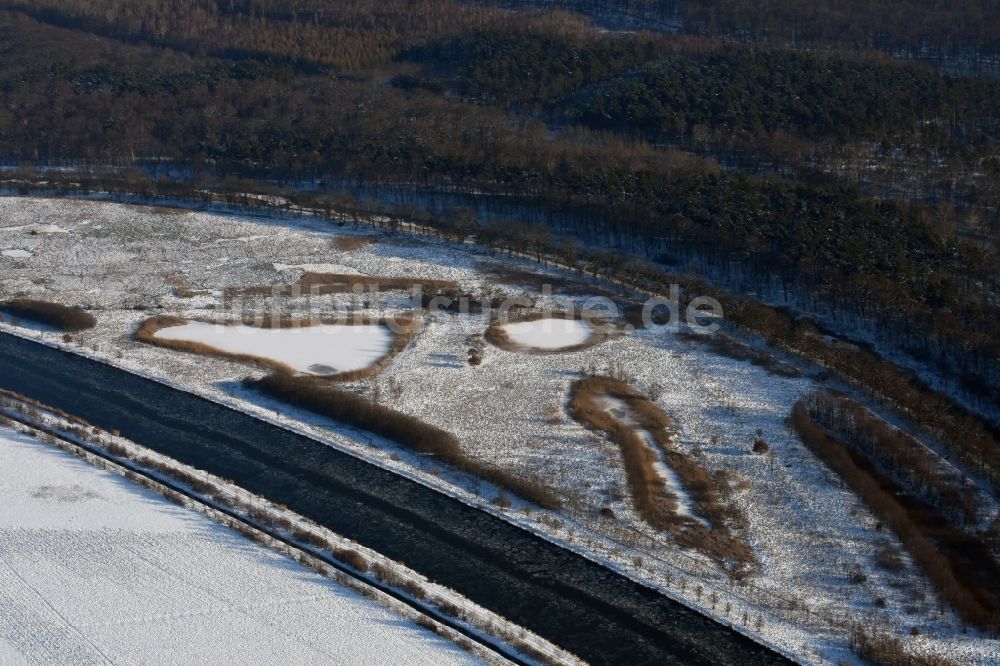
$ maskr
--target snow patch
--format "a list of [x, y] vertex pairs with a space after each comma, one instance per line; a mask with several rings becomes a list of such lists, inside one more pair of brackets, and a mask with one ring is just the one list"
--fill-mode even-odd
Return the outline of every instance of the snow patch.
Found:
[[0, 251], [0, 256], [9, 258], [22, 259], [30, 258], [34, 256], [32, 252], [22, 249], [5, 249]]

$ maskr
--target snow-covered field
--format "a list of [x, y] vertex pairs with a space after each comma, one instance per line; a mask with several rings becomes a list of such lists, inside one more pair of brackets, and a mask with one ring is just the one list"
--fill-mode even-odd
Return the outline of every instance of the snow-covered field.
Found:
[[391, 344], [391, 333], [386, 326], [376, 324], [366, 325], [320, 325], [297, 328], [265, 328], [241, 325], [224, 325], [195, 321], [163, 328], [155, 332], [155, 337], [166, 340], [198, 343], [229, 354], [251, 356], [276, 362], [303, 373], [326, 375], [363, 369], [375, 363], [389, 351]]
[[[597, 347], [555, 354], [512, 352], [481, 344], [489, 315], [434, 313], [413, 342], [376, 377], [350, 386], [456, 434], [469, 454], [524, 475], [539, 475], [568, 501], [561, 512], [544, 512], [516, 501], [508, 509], [493, 502], [498, 490], [387, 443], [243, 390], [238, 379], [263, 372], [249, 365], [148, 346], [130, 339], [133, 329], [152, 314], [228, 319], [278, 310], [282, 316], [321, 314], [339, 307], [378, 317], [395, 314], [403, 304], [398, 294], [379, 296], [344, 294], [273, 301], [269, 296], [227, 304], [219, 295], [227, 288], [295, 282], [306, 268], [318, 266], [329, 272], [452, 280], [483, 295], [529, 293], [515, 286], [494, 284], [476, 269], [487, 253], [483, 249], [399, 234], [349, 252], [337, 249], [336, 235], [371, 234], [371, 227], [336, 227], [315, 218], [226, 215], [203, 212], [164, 214], [113, 203], [0, 198], [0, 230], [4, 243], [33, 252], [32, 258], [0, 258], [0, 292], [93, 307], [98, 328], [74, 336], [69, 347], [132, 371], [156, 377], [290, 427], [493, 511], [659, 588], [810, 663], [851, 661], [846, 626], [852, 620], [882, 626], [916, 651], [933, 651], [970, 665], [1000, 662], [1000, 642], [966, 631], [951, 611], [940, 612], [933, 590], [907, 557], [902, 571], [882, 570], [874, 559], [879, 546], [899, 544], [837, 479], [819, 464], [784, 423], [794, 401], [818, 386], [814, 378], [771, 375], [765, 368], [723, 356], [674, 334], [646, 329], [612, 336]], [[568, 388], [584, 369], [624, 371], [639, 389], [652, 392], [677, 425], [676, 446], [711, 471], [726, 470], [732, 483], [728, 497], [748, 518], [749, 538], [763, 569], [744, 585], [733, 585], [718, 567], [646, 526], [632, 507], [618, 447], [565, 416]], [[60, 333], [20, 329], [24, 333], [63, 346]], [[465, 362], [471, 345], [484, 349], [483, 364], [474, 368]], [[751, 453], [757, 431], [769, 445], [768, 456]], [[536, 264], [504, 258], [522, 270], [543, 271]], [[43, 226], [57, 227], [65, 233], [29, 233]], [[520, 339], [539, 342], [534, 326]], [[613, 521], [601, 516], [603, 507], [613, 510]]]
[[469, 664], [478, 661], [451, 643], [326, 578], [195, 513], [20, 432], [0, 427], [0, 604], [0, 663], [114, 663], [118, 664], [249, 663], [382, 663]]

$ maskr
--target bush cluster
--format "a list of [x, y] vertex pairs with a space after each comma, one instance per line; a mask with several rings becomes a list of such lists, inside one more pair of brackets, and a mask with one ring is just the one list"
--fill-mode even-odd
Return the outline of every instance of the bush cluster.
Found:
[[68, 332], [77, 332], [92, 328], [96, 325], [97, 321], [93, 315], [80, 308], [45, 301], [28, 299], [13, 299], [0, 302], [0, 309], [12, 316], [28, 319]]

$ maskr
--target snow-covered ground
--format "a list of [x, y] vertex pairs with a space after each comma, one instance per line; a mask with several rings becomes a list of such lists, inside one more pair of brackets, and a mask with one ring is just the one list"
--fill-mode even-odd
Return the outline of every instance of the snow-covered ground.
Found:
[[477, 664], [477, 660], [446, 640], [287, 558], [252, 542], [202, 516], [20, 432], [0, 427], [0, 564], [0, 663], [100, 663], [135, 664], [218, 663], [367, 663]]
[[[801, 443], [784, 422], [795, 401], [818, 386], [813, 378], [772, 375], [765, 368], [723, 356], [674, 334], [646, 329], [613, 336], [597, 347], [558, 354], [518, 353], [480, 344], [489, 315], [434, 313], [413, 342], [376, 377], [350, 386], [456, 434], [469, 454], [523, 475], [539, 475], [567, 500], [563, 511], [545, 512], [516, 501], [508, 509], [493, 502], [498, 490], [388, 443], [244, 390], [238, 379], [263, 372], [253, 366], [148, 346], [131, 340], [131, 331], [153, 313], [189, 317], [231, 319], [277, 309], [286, 316], [329, 312], [339, 307], [384, 317], [399, 311], [400, 297], [344, 294], [274, 301], [268, 297], [226, 304], [220, 295], [227, 288], [295, 282], [306, 267], [323, 266], [331, 272], [451, 280], [483, 295], [524, 292], [516, 286], [495, 284], [476, 269], [487, 253], [483, 249], [405, 235], [381, 236], [377, 242], [346, 252], [337, 248], [336, 235], [371, 234], [371, 227], [337, 227], [312, 218], [227, 215], [204, 212], [161, 213], [112, 203], [0, 198], [0, 230], [5, 242], [33, 253], [32, 258], [0, 260], [0, 292], [91, 306], [100, 323], [65, 346], [60, 333], [20, 330], [25, 334], [93, 356], [134, 372], [154, 376], [302, 432], [481, 506], [658, 588], [811, 663], [850, 661], [846, 625], [853, 620], [879, 625], [902, 638], [911, 650], [939, 652], [961, 663], [988, 664], [1000, 662], [1000, 642], [966, 631], [951, 611], [940, 613], [934, 592], [907, 556], [902, 571], [880, 569], [874, 558], [879, 547], [900, 545], [859, 502]], [[637, 388], [653, 392], [677, 426], [676, 446], [710, 471], [725, 470], [731, 479], [728, 497], [748, 519], [749, 540], [763, 568], [744, 585], [733, 585], [717, 566], [647, 527], [630, 504], [620, 452], [614, 444], [566, 417], [567, 390], [582, 370], [608, 369], [631, 376]], [[470, 346], [484, 347], [483, 364], [474, 368], [465, 362]], [[758, 430], [769, 445], [768, 456], [751, 453]], [[29, 234], [40, 225], [58, 226], [65, 234]], [[542, 271], [536, 264], [503, 258], [521, 270]], [[613, 509], [613, 521], [601, 516], [604, 507]]]
[[510, 341], [515, 345], [526, 348], [554, 351], [577, 346], [586, 343], [594, 333], [592, 325], [588, 321], [573, 319], [551, 318], [543, 318], [533, 321], [527, 321], [507, 323], [500, 327]]
[[320, 325], [297, 328], [265, 328], [241, 325], [223, 325], [198, 321], [192, 321], [180, 325], [163, 328], [156, 332], [155, 337], [166, 340], [198, 343], [229, 354], [246, 355], [274, 361], [300, 372], [321, 375], [327, 375], [363, 369], [375, 363], [389, 351], [391, 344], [391, 334], [388, 327], [379, 324], [363, 325]]

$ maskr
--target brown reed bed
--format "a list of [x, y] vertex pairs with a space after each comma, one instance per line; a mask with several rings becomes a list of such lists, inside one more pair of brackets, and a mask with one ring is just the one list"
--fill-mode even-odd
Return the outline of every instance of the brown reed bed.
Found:
[[96, 318], [90, 313], [78, 307], [74, 307], [41, 300], [29, 299], [12, 299], [0, 302], [0, 311], [12, 317], [26, 319], [50, 326], [68, 333], [77, 332], [93, 328], [97, 323]]
[[[742, 578], [759, 565], [747, 541], [737, 536], [736, 531], [745, 529], [745, 520], [740, 512], [722, 501], [724, 478], [712, 475], [693, 459], [673, 446], [674, 421], [661, 408], [629, 384], [611, 377], [589, 376], [575, 382], [571, 389], [569, 409], [573, 418], [588, 428], [605, 432], [621, 449], [631, 494], [637, 510], [646, 522], [658, 529], [669, 531], [681, 545], [702, 551], [719, 563], [735, 578]], [[705, 522], [677, 514], [677, 498], [666, 487], [666, 482], [654, 468], [659, 457], [641, 435], [643, 431], [649, 434], [662, 455], [664, 463], [674, 470], [692, 501], [694, 510]], [[605, 396], [623, 401], [630, 412], [633, 423], [628, 423], [614, 416], [600, 401]]]
[[248, 385], [278, 399], [388, 439], [417, 453], [432, 457], [461, 471], [480, 478], [544, 508], [557, 509], [562, 503], [558, 495], [540, 479], [518, 475], [471, 457], [464, 451], [455, 435], [423, 421], [417, 417], [399, 412], [358, 394], [338, 388], [316, 377], [296, 376], [281, 372], [277, 372], [257, 381], [249, 381]]
[[384, 291], [411, 291], [417, 287], [424, 291], [433, 291], [458, 289], [458, 282], [428, 278], [372, 276], [311, 272], [305, 272], [296, 282], [289, 284], [265, 285], [242, 288], [232, 288], [227, 290], [226, 297], [247, 296], [262, 296], [325, 295], [347, 293], [368, 293]]
[[713, 352], [736, 360], [747, 361], [756, 366], [763, 368], [772, 374], [787, 377], [799, 377], [802, 373], [798, 368], [783, 362], [776, 358], [773, 354], [760, 350], [720, 332], [716, 332], [708, 335], [685, 332], [681, 332], [678, 337], [686, 343], [703, 345]]
[[372, 235], [354, 236], [342, 235], [334, 238], [333, 243], [336, 248], [341, 252], [351, 252], [368, 246], [377, 242], [378, 236]]
[[951, 520], [971, 524], [977, 521], [980, 507], [979, 496], [974, 484], [965, 480], [961, 473], [943, 466], [941, 459], [911, 434], [888, 423], [870, 410], [844, 395], [830, 391], [816, 391], [805, 397], [803, 401], [812, 419], [847, 444], [862, 451], [871, 458], [881, 471], [886, 473], [910, 492], [923, 498], [946, 514]]
[[915, 497], [886, 475], [881, 473], [866, 454], [833, 436], [811, 416], [807, 401], [801, 400], [792, 407], [791, 423], [805, 445], [846, 483], [871, 511], [895, 533], [904, 547], [931, 582], [941, 599], [953, 607], [963, 620], [979, 628], [995, 631], [1000, 627], [1000, 592], [995, 585], [1000, 578], [1000, 569], [985, 542], [954, 527], [940, 511]]

